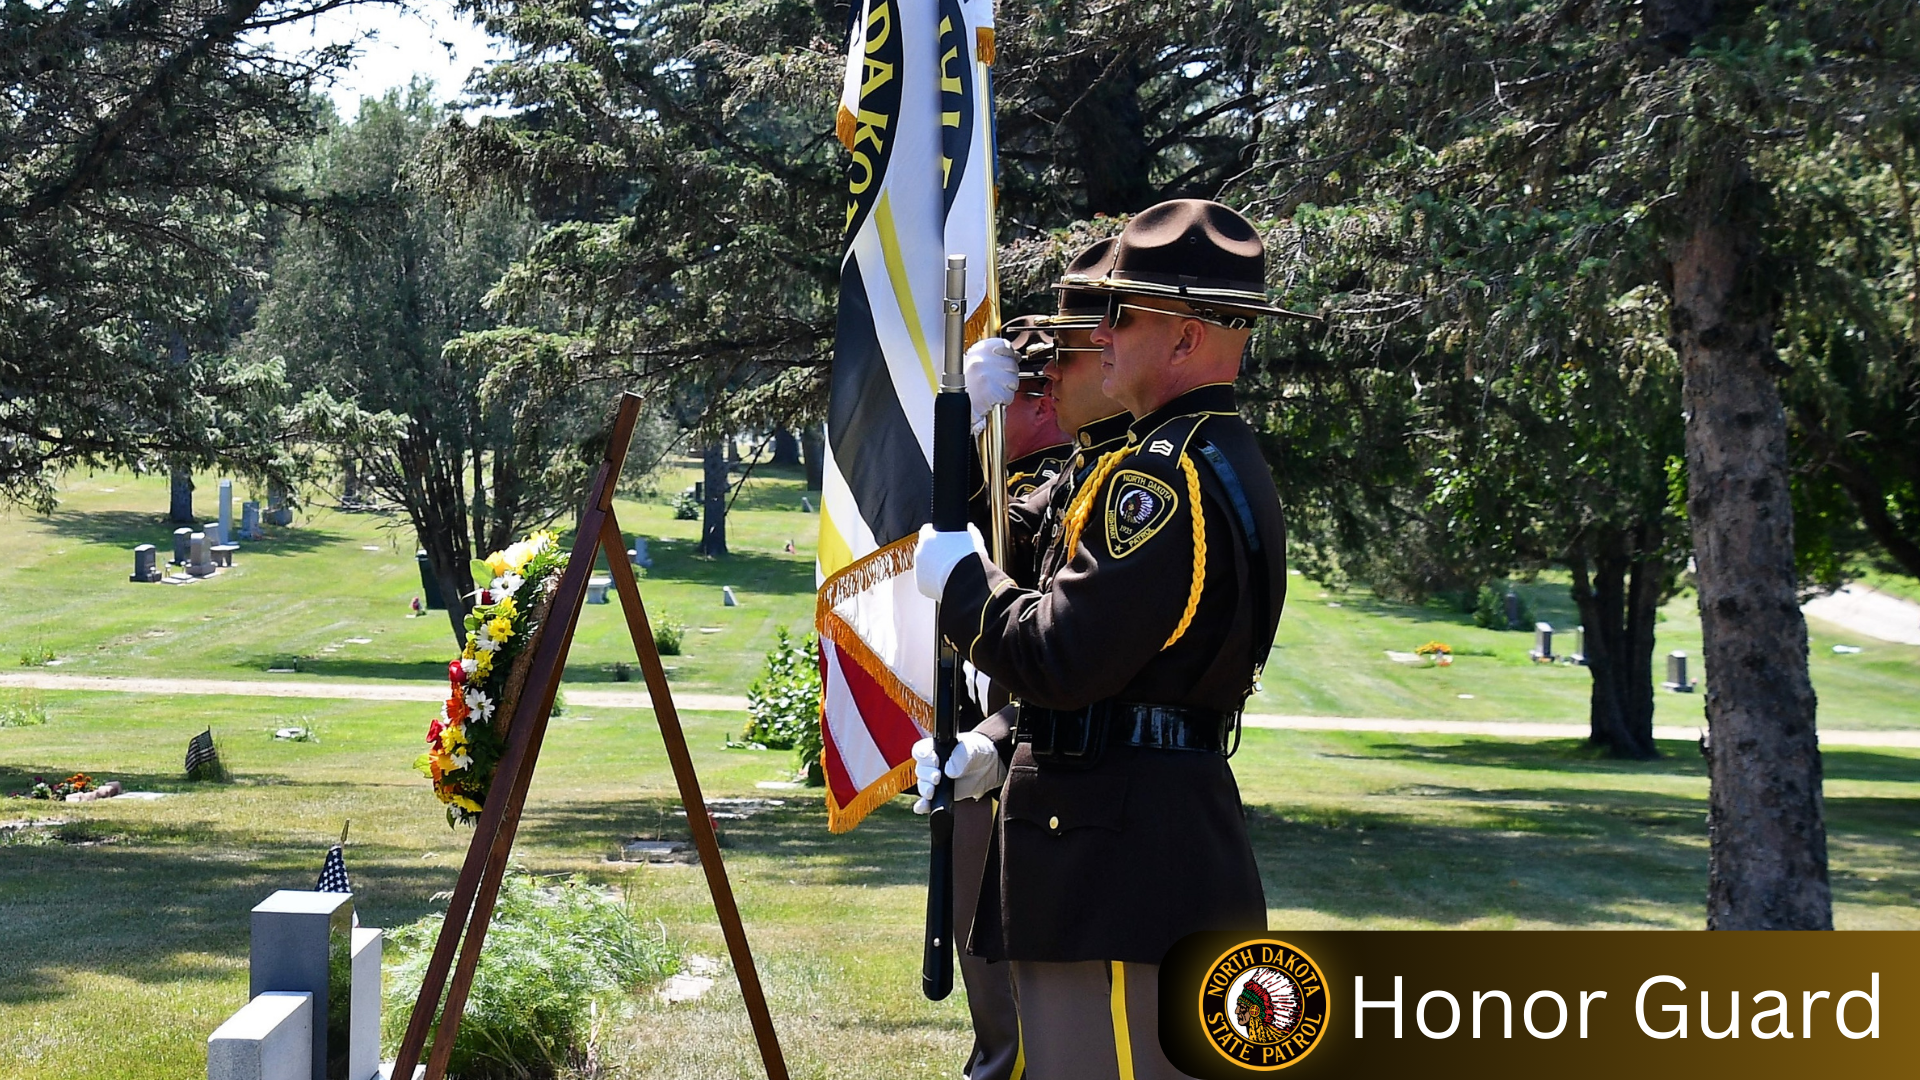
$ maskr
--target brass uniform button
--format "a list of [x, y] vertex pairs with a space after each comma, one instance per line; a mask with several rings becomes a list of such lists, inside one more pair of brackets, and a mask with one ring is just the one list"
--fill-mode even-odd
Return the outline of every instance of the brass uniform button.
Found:
[[1054, 831], [1059, 831], [1060, 823], [1058, 816], [1052, 816], [1049, 820], [1049, 828]]

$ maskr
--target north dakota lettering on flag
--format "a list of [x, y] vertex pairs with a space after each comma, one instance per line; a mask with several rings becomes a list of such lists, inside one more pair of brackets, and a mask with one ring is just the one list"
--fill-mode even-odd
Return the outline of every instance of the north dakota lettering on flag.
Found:
[[933, 402], [941, 357], [945, 255], [968, 256], [969, 342], [998, 322], [993, 265], [992, 0], [861, 0], [855, 6], [837, 133], [849, 151], [846, 233], [831, 391], [819, 550], [817, 626], [821, 634], [823, 756], [831, 830], [844, 831], [913, 782], [911, 745], [931, 729], [935, 606], [917, 593], [910, 575], [914, 534], [930, 518]]

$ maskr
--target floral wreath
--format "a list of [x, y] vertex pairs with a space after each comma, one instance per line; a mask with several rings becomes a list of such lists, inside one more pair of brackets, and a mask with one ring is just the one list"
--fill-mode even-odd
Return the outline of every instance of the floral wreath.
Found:
[[448, 664], [451, 693], [426, 733], [427, 751], [414, 762], [415, 769], [431, 779], [436, 796], [446, 806], [449, 825], [471, 823], [481, 812], [496, 768], [505, 751], [507, 727], [531, 657], [528, 647], [537, 633], [568, 556], [557, 548], [555, 533], [542, 530], [484, 560], [493, 577], [475, 595], [476, 604], [465, 618], [466, 640], [461, 656]]

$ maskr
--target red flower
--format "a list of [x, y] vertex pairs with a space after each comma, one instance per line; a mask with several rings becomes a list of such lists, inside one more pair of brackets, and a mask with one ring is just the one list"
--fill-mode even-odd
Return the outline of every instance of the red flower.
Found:
[[444, 719], [437, 718], [430, 725], [426, 742], [430, 745], [437, 745], [446, 725]]
[[463, 694], [455, 693], [447, 701], [447, 716], [454, 722], [462, 722], [469, 716], [471, 711], [464, 700]]
[[448, 666], [448, 674], [451, 684], [457, 688], [465, 682], [467, 677], [461, 660], [457, 659], [450, 662]]

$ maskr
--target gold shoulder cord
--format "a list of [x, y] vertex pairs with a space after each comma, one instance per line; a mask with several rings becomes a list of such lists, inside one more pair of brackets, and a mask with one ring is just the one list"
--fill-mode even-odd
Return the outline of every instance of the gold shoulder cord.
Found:
[[1204, 588], [1207, 553], [1203, 508], [1200, 501], [1200, 488], [1197, 470], [1190, 457], [1183, 453], [1179, 462], [1186, 478], [1194, 553], [1194, 558], [1189, 596], [1181, 620], [1172, 634], [1163, 645], [1161, 651], [1168, 649], [1186, 633], [1196, 612]]
[[[1204, 587], [1207, 550], [1198, 473], [1190, 457], [1183, 453], [1179, 461], [1186, 480], [1194, 555], [1190, 592], [1180, 621], [1172, 634], [1161, 647], [1162, 652], [1186, 634], [1195, 615]], [[1077, 551], [1077, 544], [1098, 493], [1116, 467], [1138, 447], [1127, 446], [1103, 456], [1070, 507], [1064, 523], [1064, 537], [1067, 561], [1071, 561]]]

